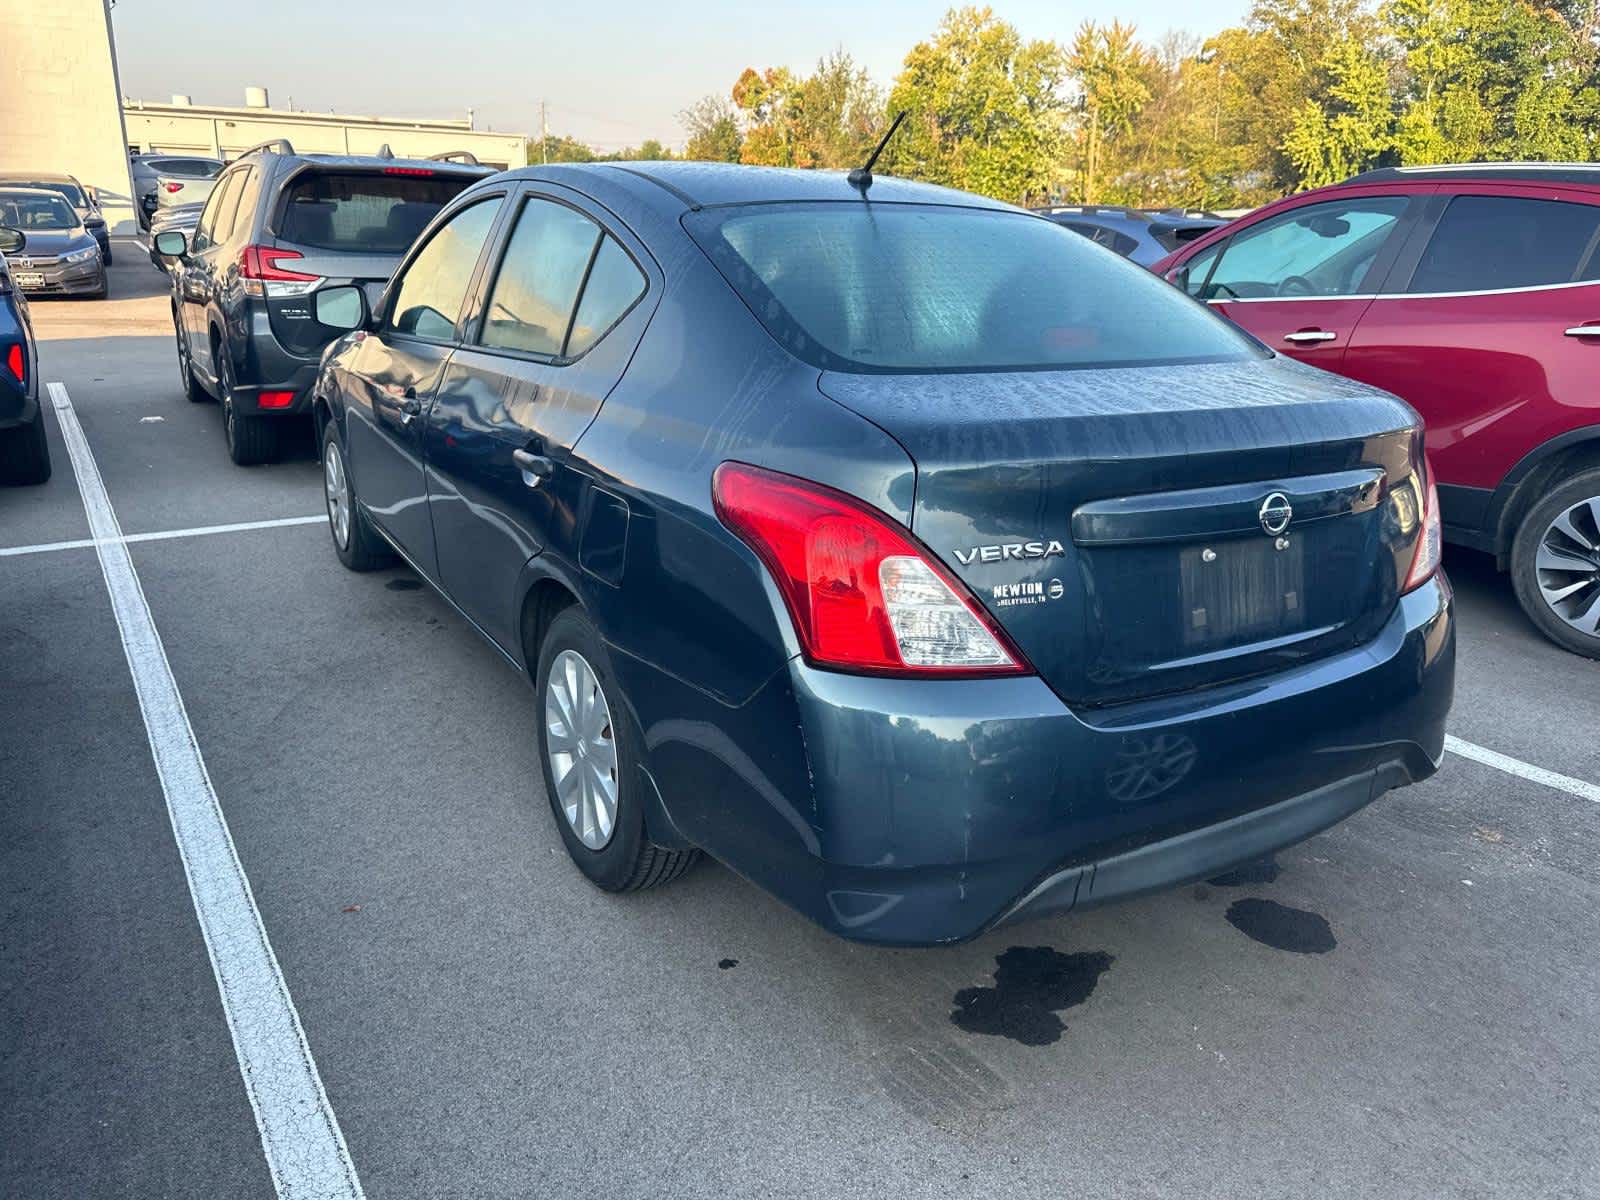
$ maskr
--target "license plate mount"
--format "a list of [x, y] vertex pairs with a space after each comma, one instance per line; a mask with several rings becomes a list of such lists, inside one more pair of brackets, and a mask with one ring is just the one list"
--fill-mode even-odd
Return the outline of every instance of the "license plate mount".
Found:
[[46, 280], [44, 273], [34, 272], [18, 271], [13, 273], [12, 278], [16, 286], [20, 288], [39, 287], [45, 286]]

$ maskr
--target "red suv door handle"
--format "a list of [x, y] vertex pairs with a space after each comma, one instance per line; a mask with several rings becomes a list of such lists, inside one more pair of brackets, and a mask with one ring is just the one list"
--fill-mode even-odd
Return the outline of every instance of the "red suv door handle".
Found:
[[1586, 338], [1595, 338], [1600, 339], [1600, 324], [1574, 326], [1565, 330], [1565, 335], [1569, 337]]
[[1316, 329], [1306, 329], [1289, 333], [1284, 336], [1283, 340], [1290, 343], [1299, 344], [1318, 343], [1332, 341], [1339, 335], [1335, 332]]

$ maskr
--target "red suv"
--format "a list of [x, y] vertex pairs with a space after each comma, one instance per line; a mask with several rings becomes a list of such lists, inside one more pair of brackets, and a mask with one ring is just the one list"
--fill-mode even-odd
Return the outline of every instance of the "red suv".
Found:
[[1151, 269], [1234, 320], [1276, 351], [1397, 393], [1424, 417], [1447, 540], [1493, 553], [1511, 575], [1522, 608], [1550, 639], [1581, 654], [1600, 659], [1600, 164], [1477, 164], [1372, 170], [1341, 184], [1286, 198], [1199, 239], [1157, 262]]

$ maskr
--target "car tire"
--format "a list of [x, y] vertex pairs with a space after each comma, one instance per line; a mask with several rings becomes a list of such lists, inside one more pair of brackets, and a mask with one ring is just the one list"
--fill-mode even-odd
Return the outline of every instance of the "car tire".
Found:
[[232, 400], [233, 378], [231, 362], [225, 350], [218, 348], [216, 356], [220, 364], [220, 402], [223, 412], [224, 435], [230, 458], [238, 466], [254, 465], [274, 460], [278, 451], [278, 428], [275, 419], [251, 415], [236, 414]]
[[[698, 849], [670, 849], [651, 842], [644, 825], [640, 741], [599, 632], [582, 609], [574, 605], [561, 611], [551, 623], [540, 648], [535, 679], [539, 754], [547, 797], [557, 828], [573, 861], [590, 881], [607, 892], [629, 892], [657, 886], [680, 876], [700, 858]], [[573, 719], [574, 707], [592, 715]], [[604, 814], [608, 802], [611, 807], [609, 823]]]
[[179, 367], [180, 385], [184, 398], [192, 403], [203, 403], [213, 399], [199, 384], [194, 375], [192, 361], [185, 337], [174, 319], [174, 328]]
[[336, 555], [344, 566], [355, 572], [368, 572], [392, 565], [397, 559], [388, 545], [372, 527], [357, 502], [357, 495], [348, 471], [348, 462], [337, 426], [330, 420], [324, 429], [322, 443], [325, 501], [329, 519], [329, 528]]
[[43, 412], [41, 410], [35, 420], [0, 434], [0, 480], [10, 484], [35, 485], [47, 482], [51, 474], [51, 465]]
[[1519, 602], [1530, 619], [1550, 640], [1580, 655], [1600, 660], [1600, 468], [1586, 470], [1560, 481], [1527, 511], [1518, 528], [1511, 554], [1512, 581]]

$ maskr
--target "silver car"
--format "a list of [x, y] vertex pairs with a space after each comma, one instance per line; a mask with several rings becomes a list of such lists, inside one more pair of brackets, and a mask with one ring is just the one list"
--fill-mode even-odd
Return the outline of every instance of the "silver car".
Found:
[[0, 225], [20, 230], [27, 238], [23, 251], [7, 258], [13, 284], [19, 291], [31, 295], [70, 295], [102, 300], [107, 294], [107, 272], [98, 242], [84, 226], [81, 217], [58, 191], [41, 189], [0, 188]]
[[174, 198], [178, 204], [201, 202], [209, 195], [209, 184], [201, 192], [200, 183], [213, 180], [225, 166], [221, 159], [204, 156], [154, 153], [134, 155], [129, 159], [140, 224], [148, 229], [152, 218], [159, 205], [157, 195], [164, 193]]

